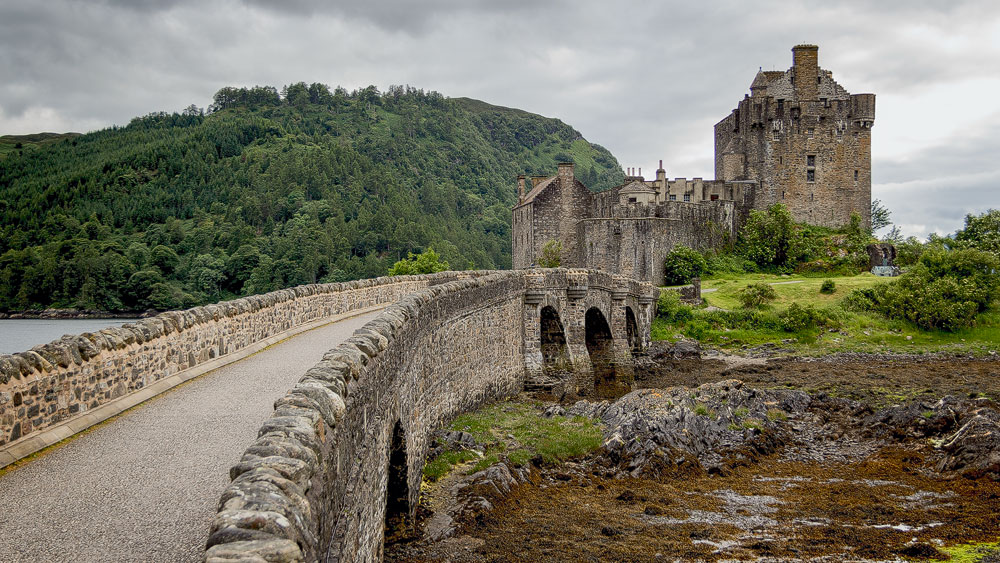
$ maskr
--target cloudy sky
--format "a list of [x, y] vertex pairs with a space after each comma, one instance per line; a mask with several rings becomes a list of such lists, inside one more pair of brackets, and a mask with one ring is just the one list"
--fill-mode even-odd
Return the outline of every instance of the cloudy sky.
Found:
[[873, 195], [885, 202], [905, 234], [949, 233], [962, 226], [963, 215], [1000, 207], [1000, 4], [992, 0], [899, 0], [826, 2], [745, 1], [461, 0], [330, 1], [312, 0], [186, 0], [0, 1], [0, 135], [48, 131], [91, 131], [154, 111], [178, 111], [193, 103], [204, 108], [221, 86], [321, 82], [348, 88], [408, 84], [456, 97], [465, 96], [559, 118], [612, 151], [623, 165], [653, 170], [661, 158], [670, 177], [713, 177], [712, 126], [736, 106], [759, 68], [783, 70], [791, 66], [791, 47], [798, 43], [818, 43], [820, 62], [850, 93], [876, 92], [877, 115], [873, 136]]

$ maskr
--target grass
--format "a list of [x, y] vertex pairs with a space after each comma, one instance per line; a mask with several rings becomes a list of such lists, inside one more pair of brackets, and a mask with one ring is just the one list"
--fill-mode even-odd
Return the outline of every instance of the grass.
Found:
[[985, 543], [975, 543], [937, 548], [941, 551], [947, 553], [950, 557], [946, 559], [934, 561], [948, 561], [951, 563], [977, 563], [988, 555], [995, 554], [1000, 548], [1000, 542], [987, 542]]
[[[784, 308], [796, 301], [801, 304], [810, 303], [818, 307], [836, 304], [848, 293], [854, 289], [865, 288], [887, 282], [886, 278], [881, 278], [868, 273], [855, 276], [843, 277], [833, 277], [779, 276], [767, 274], [747, 274], [738, 278], [705, 280], [702, 284], [703, 296], [709, 305], [727, 309], [734, 309], [740, 306], [738, 292], [751, 283], [763, 281], [772, 284], [778, 299], [772, 303], [772, 307], [779, 309]], [[825, 279], [833, 279], [836, 284], [836, 291], [831, 294], [819, 293]], [[716, 291], [704, 293], [707, 288]]]
[[[715, 313], [703, 309], [694, 309], [692, 319], [679, 322], [668, 322], [661, 318], [653, 319], [650, 336], [655, 340], [675, 340], [681, 337], [692, 338], [723, 349], [737, 349], [775, 343], [797, 355], [820, 355], [839, 352], [896, 353], [922, 354], [941, 352], [986, 356], [1000, 351], [1000, 304], [979, 315], [976, 326], [955, 332], [925, 331], [906, 321], [887, 319], [876, 314], [845, 311], [840, 305], [841, 300], [854, 289], [869, 287], [890, 281], [867, 273], [853, 276], [779, 276], [767, 274], [746, 274], [742, 276], [707, 280], [703, 282], [703, 296], [707, 305], [730, 311], [741, 311], [738, 292], [750, 283], [761, 282], [772, 283], [777, 297], [768, 307], [755, 314], [755, 322], [741, 322], [726, 320], [725, 314]], [[794, 303], [818, 309], [833, 321], [831, 325], [790, 332], [783, 330], [778, 315]], [[822, 294], [820, 289], [827, 278], [836, 283], [836, 293]], [[706, 288], [716, 290], [705, 293]]]
[[527, 464], [533, 457], [540, 456], [544, 463], [556, 463], [584, 455], [600, 447], [602, 442], [602, 430], [595, 420], [583, 417], [556, 416], [549, 418], [542, 417], [543, 407], [541, 403], [525, 401], [507, 401], [487, 406], [475, 412], [459, 415], [447, 429], [454, 431], [463, 431], [472, 434], [478, 444], [484, 446], [484, 451], [480, 453], [466, 450], [447, 452], [427, 462], [424, 471], [425, 478], [432, 481], [439, 479], [445, 475], [456, 465], [480, 458], [469, 471], [476, 472], [495, 464], [505, 455], [514, 466]]

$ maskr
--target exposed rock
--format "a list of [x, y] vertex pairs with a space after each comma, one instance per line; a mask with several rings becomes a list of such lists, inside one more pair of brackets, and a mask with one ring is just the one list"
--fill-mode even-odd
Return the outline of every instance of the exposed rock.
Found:
[[940, 445], [946, 456], [939, 464], [938, 471], [955, 471], [972, 478], [988, 476], [995, 480], [1000, 480], [1000, 417], [994, 409], [988, 413], [976, 415]]
[[803, 412], [811, 402], [809, 395], [796, 391], [763, 391], [745, 387], [739, 381], [729, 380], [700, 386], [694, 390], [684, 387], [655, 390], [636, 390], [607, 406], [577, 403], [568, 412], [600, 417], [606, 426], [604, 448], [610, 460], [636, 476], [651, 470], [655, 472], [689, 465], [693, 457], [703, 470], [723, 472], [727, 463], [774, 451], [782, 441], [778, 434], [778, 423], [786, 418], [789, 412]]

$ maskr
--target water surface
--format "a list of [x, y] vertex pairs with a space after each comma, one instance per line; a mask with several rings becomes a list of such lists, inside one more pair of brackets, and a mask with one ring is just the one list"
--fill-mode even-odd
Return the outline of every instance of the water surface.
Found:
[[113, 319], [0, 319], [0, 354], [9, 354], [26, 351], [37, 345], [45, 344], [58, 339], [67, 334], [75, 335], [87, 332], [95, 332], [104, 328], [120, 326], [126, 323], [133, 322], [139, 319], [128, 319], [117, 318]]

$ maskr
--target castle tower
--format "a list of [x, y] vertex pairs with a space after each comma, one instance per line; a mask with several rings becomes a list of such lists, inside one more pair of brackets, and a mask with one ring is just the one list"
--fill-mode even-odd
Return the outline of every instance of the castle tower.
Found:
[[750, 182], [746, 202], [753, 209], [764, 209], [775, 203], [784, 203], [797, 221], [837, 228], [848, 223], [853, 212], [859, 214], [866, 225], [870, 225], [871, 181], [871, 130], [875, 116], [875, 94], [851, 94], [834, 80], [832, 73], [819, 67], [817, 45], [798, 45], [792, 48], [792, 67], [783, 72], [759, 71], [750, 85], [752, 96], [746, 96], [730, 114], [715, 126], [715, 158], [716, 178], [726, 181]]

